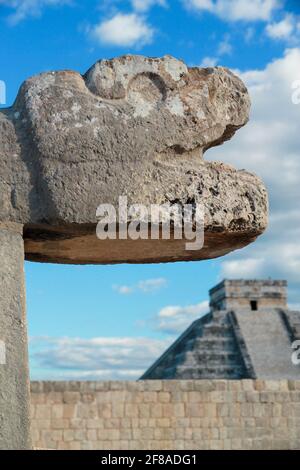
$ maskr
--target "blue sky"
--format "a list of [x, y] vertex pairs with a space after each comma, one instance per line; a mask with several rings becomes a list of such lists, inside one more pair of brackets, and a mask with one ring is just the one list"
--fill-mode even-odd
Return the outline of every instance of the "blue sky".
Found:
[[137, 378], [181, 331], [195, 319], [207, 311], [207, 290], [224, 277], [269, 277], [289, 279], [291, 305], [300, 304], [300, 253], [299, 128], [300, 106], [292, 103], [292, 84], [300, 78], [300, 2], [273, 0], [145, 0], [85, 0], [0, 0], [0, 43], [1, 57], [0, 80], [5, 81], [7, 89], [7, 107], [13, 103], [20, 85], [28, 77], [46, 70], [71, 69], [84, 73], [96, 60], [131, 53], [158, 56], [170, 54], [182, 59], [190, 66], [224, 65], [238, 72], [248, 85], [253, 101], [251, 121], [232, 141], [207, 153], [206, 159], [227, 161], [240, 168], [246, 168], [262, 176], [269, 189], [271, 209], [270, 227], [266, 234], [250, 247], [221, 259], [204, 262], [126, 266], [61, 266], [26, 263], [27, 300], [32, 378], [51, 379], [88, 378]]

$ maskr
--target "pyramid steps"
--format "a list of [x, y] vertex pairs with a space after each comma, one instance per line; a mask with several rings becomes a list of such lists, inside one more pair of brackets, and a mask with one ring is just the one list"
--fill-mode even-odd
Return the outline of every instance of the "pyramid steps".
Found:
[[199, 379], [209, 378], [214, 379], [222, 378], [235, 379], [247, 376], [242, 357], [239, 351], [231, 322], [227, 311], [218, 311], [205, 317], [205, 321], [199, 320], [194, 323], [179, 339], [169, 350], [152, 371], [147, 374], [147, 378], [161, 378], [162, 376], [166, 379], [186, 379], [190, 378]]

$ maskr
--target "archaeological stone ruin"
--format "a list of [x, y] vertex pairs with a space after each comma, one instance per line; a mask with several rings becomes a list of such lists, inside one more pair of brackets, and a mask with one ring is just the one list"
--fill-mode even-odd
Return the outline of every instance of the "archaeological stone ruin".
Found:
[[210, 312], [202, 317], [196, 320], [144, 374], [141, 380], [158, 379], [225, 379], [234, 380], [249, 379], [272, 380], [300, 380], [300, 365], [294, 365], [291, 359], [293, 351], [291, 345], [298, 340], [300, 346], [300, 312], [289, 309], [287, 303], [286, 281], [262, 280], [224, 280], [210, 291]]
[[103, 450], [113, 451], [120, 450], [202, 450], [299, 450], [300, 380], [248, 380], [150, 380], [134, 382], [119, 381], [75, 382], [70, 381], [48, 382], [32, 382], [31, 388], [32, 437], [34, 446], [41, 449], [76, 450]]
[[[31, 261], [80, 264], [95, 263], [138, 263], [209, 259], [225, 255], [254, 241], [266, 229], [268, 206], [266, 189], [258, 177], [244, 170], [236, 169], [222, 162], [205, 162], [204, 155], [207, 150], [228, 140], [248, 121], [250, 105], [247, 89], [239, 78], [225, 68], [188, 68], [184, 63], [169, 56], [154, 59], [140, 56], [126, 56], [115, 59], [98, 61], [85, 75], [70, 71], [48, 72], [25, 80], [12, 107], [0, 110], [0, 287], [0, 341], [5, 347], [5, 364], [0, 362], [0, 448], [30, 449], [29, 389], [25, 308], [24, 259]], [[96, 211], [99, 204], [118, 204], [119, 195], [127, 196], [129, 204], [201, 204], [204, 208], [204, 247], [197, 251], [186, 251], [184, 239], [99, 240], [96, 236]]]

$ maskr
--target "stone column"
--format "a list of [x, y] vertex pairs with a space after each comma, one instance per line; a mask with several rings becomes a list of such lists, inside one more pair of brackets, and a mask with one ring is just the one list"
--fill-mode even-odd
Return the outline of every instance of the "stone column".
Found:
[[29, 406], [30, 408], [29, 376], [25, 303], [24, 256], [24, 245], [22, 235], [22, 225], [16, 224], [6, 224], [0, 223], [0, 449], [31, 449]]

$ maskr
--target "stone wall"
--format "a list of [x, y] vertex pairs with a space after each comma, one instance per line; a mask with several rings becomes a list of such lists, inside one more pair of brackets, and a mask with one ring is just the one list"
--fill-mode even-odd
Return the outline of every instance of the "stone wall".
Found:
[[158, 450], [163, 449], [300, 449], [300, 381], [267, 381], [257, 380], [227, 381], [223, 380], [213, 381], [204, 380], [194, 381], [161, 381], [122, 382], [32, 382], [31, 387], [32, 413], [32, 433], [34, 446], [39, 448], [60, 449], [121, 449], [125, 450], [136, 449]]

